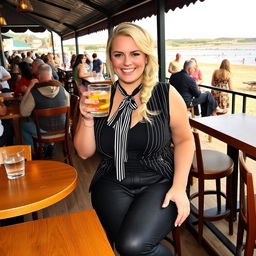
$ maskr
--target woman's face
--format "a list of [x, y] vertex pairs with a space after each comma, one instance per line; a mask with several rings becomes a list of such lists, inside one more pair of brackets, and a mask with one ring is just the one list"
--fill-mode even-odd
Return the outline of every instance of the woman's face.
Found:
[[115, 74], [118, 76], [120, 84], [123, 86], [127, 85], [132, 86], [137, 86], [142, 82], [144, 69], [147, 62], [147, 56], [141, 51], [139, 49], [132, 38], [128, 36], [119, 35], [113, 39], [112, 44], [110, 56], [113, 69]]
[[81, 59], [81, 63], [85, 63], [86, 59], [86, 57], [84, 55]]

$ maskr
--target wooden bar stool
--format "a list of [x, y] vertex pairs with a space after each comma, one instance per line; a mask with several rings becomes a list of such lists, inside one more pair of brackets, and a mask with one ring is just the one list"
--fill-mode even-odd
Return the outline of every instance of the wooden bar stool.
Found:
[[[236, 250], [236, 256], [241, 256], [244, 248], [244, 255], [249, 256], [254, 256], [254, 250], [256, 247], [256, 194], [254, 194], [253, 179], [252, 173], [248, 169], [244, 160], [244, 157], [241, 151], [239, 155], [240, 175], [240, 207], [238, 223], [237, 241]], [[245, 243], [243, 241], [244, 230], [248, 231], [247, 232]]]
[[167, 235], [164, 239], [170, 243], [171, 243], [174, 249], [174, 256], [181, 256], [181, 250], [180, 233], [180, 229], [179, 227], [175, 227], [172, 231], [172, 239], [170, 239]]
[[[205, 221], [216, 221], [228, 217], [229, 227], [229, 234], [232, 235], [233, 233], [232, 206], [232, 190], [231, 181], [232, 183], [231, 175], [233, 171], [233, 160], [227, 155], [221, 152], [216, 151], [212, 150], [201, 150], [199, 135], [197, 132], [193, 131], [195, 142], [196, 149], [190, 173], [191, 176], [198, 178], [198, 192], [195, 193], [189, 196], [191, 203], [194, 198], [198, 198], [198, 205], [197, 209], [192, 203], [191, 213], [198, 218], [198, 240], [200, 244], [202, 242], [203, 230], [203, 225]], [[206, 214], [204, 207], [205, 195], [217, 195], [217, 209], [216, 214]], [[216, 190], [205, 190], [205, 180], [215, 180], [216, 184]], [[220, 178], [226, 178], [226, 194], [221, 191]], [[226, 209], [223, 211], [221, 208], [221, 197], [224, 197], [226, 200]]]

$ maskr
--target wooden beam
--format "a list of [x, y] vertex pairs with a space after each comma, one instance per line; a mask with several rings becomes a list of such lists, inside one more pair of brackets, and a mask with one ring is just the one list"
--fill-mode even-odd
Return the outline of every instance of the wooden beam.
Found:
[[157, 0], [157, 46], [158, 52], [159, 72], [159, 81], [164, 82], [165, 82], [165, 38], [165, 1], [159, 0]]

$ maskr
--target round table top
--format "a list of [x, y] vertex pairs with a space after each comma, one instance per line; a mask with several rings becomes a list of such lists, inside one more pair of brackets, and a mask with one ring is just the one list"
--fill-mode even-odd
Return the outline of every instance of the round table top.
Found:
[[17, 216], [33, 212], [49, 206], [63, 199], [73, 191], [77, 185], [77, 173], [74, 167], [64, 163], [55, 161], [39, 160], [35, 160], [31, 161], [27, 161], [25, 165], [25, 176], [12, 180], [8, 179], [3, 164], [0, 168], [0, 193], [1, 197], [0, 204], [0, 219], [3, 219]]

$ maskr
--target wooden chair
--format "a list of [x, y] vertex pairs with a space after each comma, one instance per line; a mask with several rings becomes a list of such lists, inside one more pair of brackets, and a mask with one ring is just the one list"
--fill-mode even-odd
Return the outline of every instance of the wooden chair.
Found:
[[0, 147], [0, 155], [1, 153], [1, 152], [6, 151], [9, 153], [14, 153], [19, 151], [24, 150], [24, 156], [26, 160], [26, 161], [30, 161], [32, 160], [31, 147], [30, 145], [13, 145], [15, 146], [10, 146]]
[[[231, 175], [233, 171], [233, 160], [227, 155], [221, 152], [216, 151], [212, 150], [201, 150], [199, 135], [197, 132], [193, 131], [196, 149], [190, 173], [191, 176], [198, 178], [198, 192], [188, 196], [191, 202], [194, 198], [198, 198], [198, 206], [197, 208], [192, 204], [191, 213], [197, 217], [198, 221], [198, 240], [200, 244], [202, 242], [203, 232], [203, 227], [204, 221], [216, 221], [228, 217], [229, 227], [229, 234], [232, 235], [233, 233], [232, 206], [232, 190], [231, 181], [232, 183]], [[217, 209], [216, 214], [206, 214], [204, 207], [205, 195], [217, 195]], [[215, 180], [216, 184], [216, 190], [205, 190], [205, 186], [204, 184], [205, 180]], [[221, 192], [221, 188], [220, 179], [226, 177], [226, 193]], [[221, 208], [221, 197], [224, 197], [226, 200], [226, 209], [223, 211]]]
[[80, 111], [79, 110], [79, 100], [80, 100], [79, 96], [73, 94], [71, 95], [70, 96], [70, 124], [72, 137], [74, 137], [74, 136], [76, 129], [79, 116]]
[[77, 81], [73, 79], [72, 81], [73, 85], [73, 89], [74, 89], [73, 93], [78, 96], [80, 97], [80, 93], [81, 94], [79, 89]]
[[[248, 169], [244, 160], [244, 157], [241, 151], [239, 155], [240, 175], [240, 207], [238, 225], [236, 253], [237, 256], [242, 254], [244, 248], [244, 255], [249, 256], [254, 256], [254, 250], [256, 247], [256, 194], [254, 194], [253, 179], [252, 173]], [[243, 240], [244, 230], [248, 231], [247, 232], [246, 239], [244, 245]]]
[[[34, 141], [35, 155], [39, 157], [39, 159], [43, 159], [43, 147], [45, 143], [49, 143], [62, 142], [63, 146], [63, 158], [59, 158], [55, 160], [64, 160], [71, 165], [73, 165], [71, 150], [70, 141], [70, 108], [67, 106], [63, 107], [43, 109], [35, 109], [33, 113], [34, 121], [36, 125], [37, 135], [32, 136]], [[45, 129], [42, 129], [42, 124], [44, 125], [43, 128]]]
[[172, 239], [170, 239], [167, 235], [164, 239], [169, 242], [171, 243], [174, 248], [174, 256], [181, 256], [181, 250], [180, 233], [180, 229], [179, 227], [175, 227], [172, 231]]

